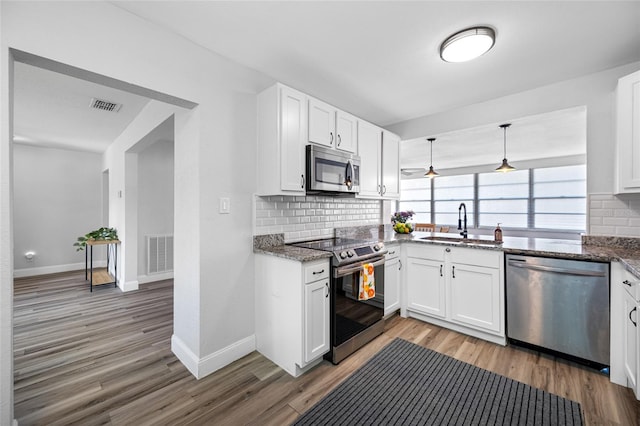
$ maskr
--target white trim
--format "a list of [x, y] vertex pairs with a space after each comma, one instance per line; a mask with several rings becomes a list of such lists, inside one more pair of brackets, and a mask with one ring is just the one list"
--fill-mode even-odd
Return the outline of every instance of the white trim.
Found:
[[138, 283], [141, 284], [152, 282], [160, 281], [169, 279], [173, 279], [174, 277], [173, 271], [169, 271], [171, 272], [166, 272], [162, 273], [147, 275], [142, 275], [138, 276]]
[[174, 354], [179, 360], [191, 373], [194, 377], [198, 378], [198, 358], [188, 347], [180, 338], [173, 334], [171, 338], [171, 349]]
[[[18, 278], [64, 272], [84, 270], [85, 266], [85, 262], [72, 264], [56, 265], [30, 268], [18, 269], [14, 269], [14, 278]], [[94, 267], [106, 267], [106, 259], [101, 261], [94, 261]]]
[[198, 367], [198, 379], [202, 378], [256, 350], [255, 335], [251, 335], [200, 359]]
[[222, 368], [256, 350], [255, 335], [251, 335], [213, 353], [199, 359], [180, 338], [173, 334], [171, 340], [171, 350], [186, 368], [198, 379], [200, 379]]
[[136, 280], [132, 280], [134, 281], [130, 281], [122, 283], [123, 282], [119, 281], [120, 287], [120, 289], [124, 292], [133, 291], [138, 290], [139, 286], [139, 282]]

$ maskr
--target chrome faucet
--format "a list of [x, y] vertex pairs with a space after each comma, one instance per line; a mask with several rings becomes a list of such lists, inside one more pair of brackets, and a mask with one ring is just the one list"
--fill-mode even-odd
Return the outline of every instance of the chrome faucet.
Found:
[[[465, 203], [461, 203], [459, 207], [458, 229], [459, 230], [461, 230], [460, 235], [465, 239], [466, 239], [468, 235], [467, 228], [467, 211]], [[464, 207], [464, 217], [462, 221], [461, 217], [461, 212]], [[464, 226], [463, 228], [463, 224], [464, 222]]]

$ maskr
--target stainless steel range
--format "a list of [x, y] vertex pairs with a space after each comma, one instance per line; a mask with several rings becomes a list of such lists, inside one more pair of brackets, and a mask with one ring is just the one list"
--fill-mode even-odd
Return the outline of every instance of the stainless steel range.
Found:
[[[291, 244], [296, 246], [319, 250], [333, 252], [331, 263], [332, 268], [331, 279], [332, 296], [331, 301], [331, 351], [324, 357], [336, 364], [383, 332], [384, 323], [383, 319], [384, 311], [384, 266], [386, 250], [382, 242], [340, 238], [334, 238]], [[365, 264], [373, 265], [376, 291], [376, 296], [368, 300], [358, 300], [358, 289], [360, 277]]]

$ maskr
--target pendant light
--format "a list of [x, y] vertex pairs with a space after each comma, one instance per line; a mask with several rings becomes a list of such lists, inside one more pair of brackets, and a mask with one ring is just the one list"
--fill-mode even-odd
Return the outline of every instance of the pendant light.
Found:
[[501, 166], [495, 169], [495, 171], [500, 172], [508, 172], [516, 170], [515, 168], [508, 164], [508, 162], [506, 156], [506, 134], [507, 128], [511, 126], [510, 122], [499, 126], [501, 128], [504, 130], [504, 157]]
[[440, 57], [447, 62], [465, 62], [476, 58], [482, 55], [491, 49], [495, 42], [495, 31], [489, 27], [474, 27], [463, 30], [452, 35], [443, 42], [440, 47]]
[[432, 146], [433, 142], [437, 139], [435, 138], [430, 138], [426, 139], [430, 142], [430, 152], [431, 150], [430, 159], [430, 165], [429, 170], [424, 176], [429, 178], [432, 179], [438, 176], [439, 175], [438, 173], [434, 171], [432, 164], [433, 155]]

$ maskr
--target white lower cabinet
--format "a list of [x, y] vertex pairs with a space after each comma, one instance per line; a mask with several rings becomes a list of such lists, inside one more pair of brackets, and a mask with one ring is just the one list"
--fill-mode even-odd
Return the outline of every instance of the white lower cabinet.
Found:
[[303, 263], [297, 261], [264, 254], [255, 254], [256, 275], [255, 296], [256, 313], [255, 324], [256, 347], [259, 352], [293, 376], [296, 377], [322, 361], [322, 356], [329, 351], [330, 343], [330, 268], [328, 259]]
[[329, 350], [330, 312], [330, 291], [328, 278], [310, 283], [305, 283], [304, 288], [304, 327], [303, 331], [304, 339], [304, 361], [308, 363], [322, 356]]
[[[638, 326], [640, 305], [640, 279], [626, 270], [617, 262], [612, 262], [611, 289], [611, 381], [632, 388], [636, 398], [640, 399], [640, 382], [639, 378], [640, 366], [640, 334]], [[620, 380], [616, 366], [619, 362], [623, 366]], [[617, 336], [616, 329], [622, 329], [622, 336]], [[618, 359], [617, 353], [622, 353]], [[620, 307], [616, 306], [619, 300]]]
[[455, 263], [451, 263], [450, 293], [451, 298], [451, 320], [459, 323], [476, 327], [490, 331], [499, 332], [501, 327], [500, 314], [501, 308], [497, 305], [501, 302], [499, 268]]
[[444, 262], [436, 260], [408, 257], [407, 262], [406, 278], [407, 286], [407, 307], [414, 311], [442, 318], [446, 318], [446, 310], [445, 281], [443, 273]]
[[406, 269], [404, 277], [406, 284], [407, 294], [403, 314], [427, 321], [445, 327], [504, 345], [506, 341], [505, 331], [504, 286], [504, 256], [502, 251], [471, 248], [436, 246], [422, 246], [418, 244], [407, 244], [406, 249]]
[[384, 315], [388, 315], [400, 309], [400, 296], [402, 263], [400, 257], [400, 247], [397, 243], [392, 245], [387, 245], [387, 253], [385, 257], [384, 280]]

